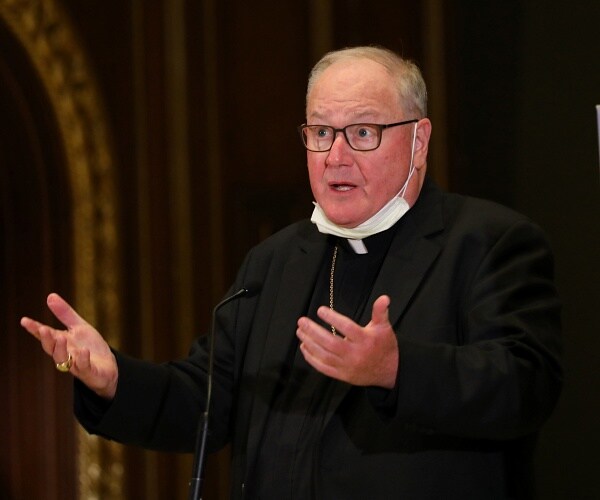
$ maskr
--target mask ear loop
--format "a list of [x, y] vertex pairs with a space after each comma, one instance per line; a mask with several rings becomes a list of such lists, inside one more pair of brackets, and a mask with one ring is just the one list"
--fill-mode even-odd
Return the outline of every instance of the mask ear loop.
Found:
[[414, 125], [412, 138], [410, 163], [408, 176], [403, 186], [399, 191], [398, 196], [403, 197], [406, 191], [409, 182], [415, 170], [414, 161], [414, 152], [416, 141], [418, 123], [417, 121]]

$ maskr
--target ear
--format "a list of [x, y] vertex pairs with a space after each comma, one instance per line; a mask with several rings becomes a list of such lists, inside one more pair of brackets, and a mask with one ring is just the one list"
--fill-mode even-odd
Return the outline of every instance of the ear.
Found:
[[[416, 127], [417, 127], [416, 134], [414, 156], [414, 160], [413, 160], [416, 170], [420, 170], [426, 168], [429, 141], [430, 139], [432, 127], [430, 120], [427, 118], [423, 118], [417, 122]], [[424, 171], [420, 173], [424, 173]]]

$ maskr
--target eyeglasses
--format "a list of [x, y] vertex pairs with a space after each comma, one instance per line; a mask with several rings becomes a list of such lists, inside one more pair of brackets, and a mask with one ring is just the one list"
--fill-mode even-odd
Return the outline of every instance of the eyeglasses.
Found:
[[369, 151], [377, 149], [380, 146], [383, 130], [389, 128], [418, 122], [417, 118], [390, 124], [379, 124], [365, 123], [351, 124], [341, 128], [336, 128], [325, 125], [310, 125], [304, 124], [298, 127], [303, 143], [306, 149], [313, 152], [325, 152], [330, 150], [339, 132], [342, 132], [347, 142], [352, 149], [358, 151]]

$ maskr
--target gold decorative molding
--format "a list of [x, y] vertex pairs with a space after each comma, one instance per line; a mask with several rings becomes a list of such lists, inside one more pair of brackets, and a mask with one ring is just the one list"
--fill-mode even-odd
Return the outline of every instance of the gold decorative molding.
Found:
[[[118, 347], [120, 338], [120, 313], [117, 297], [119, 276], [113, 158], [107, 123], [94, 77], [67, 14], [56, 0], [0, 0], [0, 18], [24, 48], [46, 92], [58, 126], [58, 137], [64, 152], [72, 200], [73, 255], [72, 272], [76, 307], [86, 319], [108, 334], [107, 339], [113, 346]], [[89, 435], [79, 428], [78, 437], [79, 497], [85, 499], [117, 499], [123, 497], [123, 460], [120, 446]]]

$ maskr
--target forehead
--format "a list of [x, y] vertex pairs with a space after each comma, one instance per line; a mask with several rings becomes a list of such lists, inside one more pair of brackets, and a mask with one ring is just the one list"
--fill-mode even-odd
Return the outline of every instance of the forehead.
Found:
[[307, 101], [307, 116], [328, 116], [334, 113], [347, 113], [362, 116], [386, 114], [397, 114], [400, 105], [398, 93], [394, 85], [394, 80], [386, 68], [377, 62], [366, 59], [352, 59], [339, 61], [325, 69], [315, 82]]

